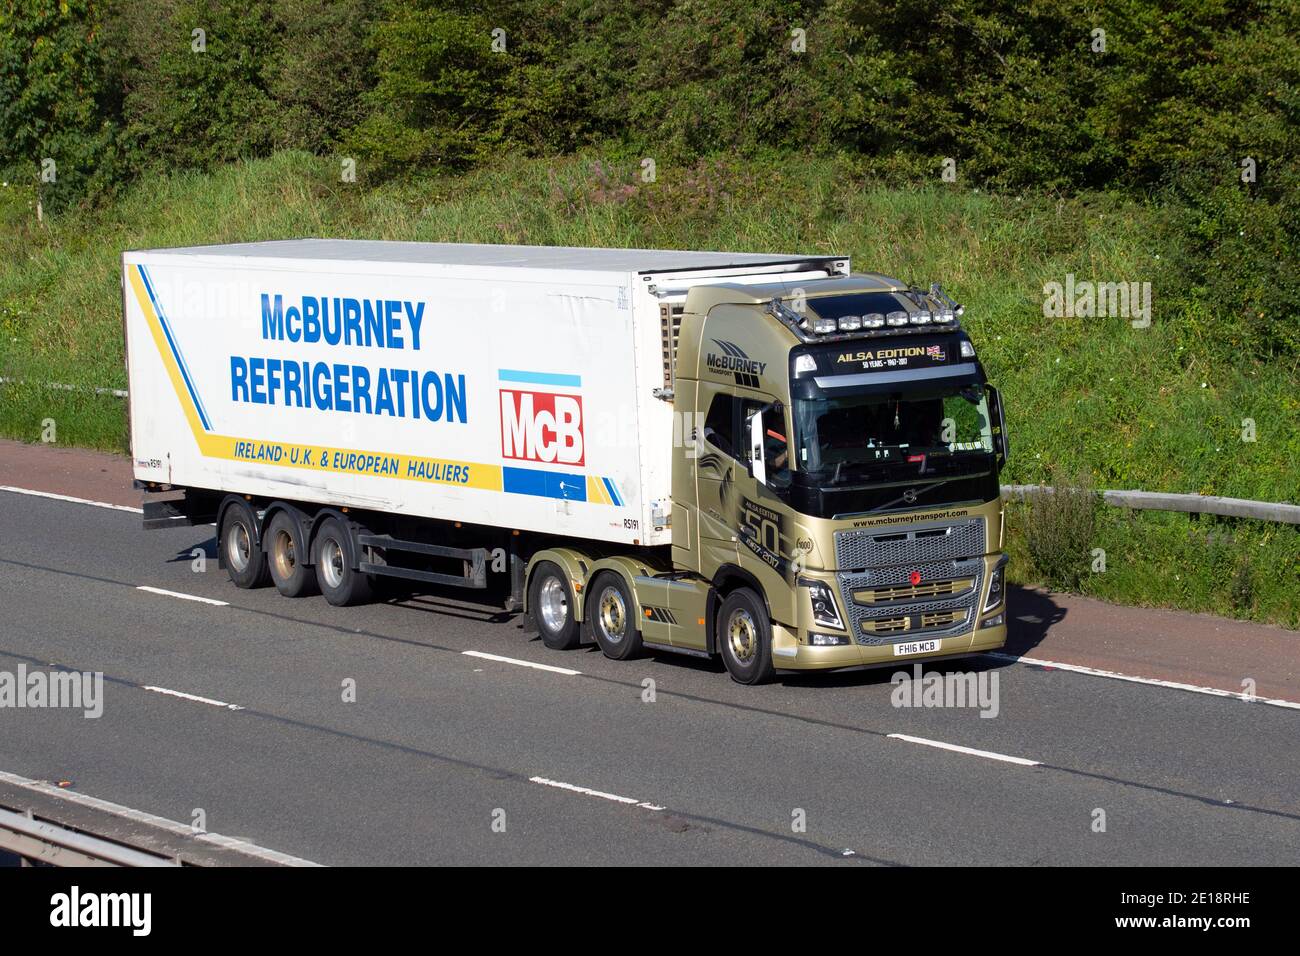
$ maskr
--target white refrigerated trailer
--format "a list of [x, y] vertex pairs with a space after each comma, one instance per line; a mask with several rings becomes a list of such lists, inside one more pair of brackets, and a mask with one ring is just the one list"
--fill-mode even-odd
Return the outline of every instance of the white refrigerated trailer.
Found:
[[[336, 605], [364, 600], [376, 575], [483, 588], [497, 570], [509, 608], [527, 608], [549, 646], [572, 647], [585, 620], [610, 656], [625, 656], [644, 644], [692, 653], [720, 652], [738, 680], [763, 679], [777, 655], [789, 667], [851, 666], [875, 657], [851, 638], [829, 645], [808, 626], [808, 574], [834, 572], [838, 525], [799, 512], [780, 487], [775, 458], [764, 467], [761, 430], [741, 441], [732, 431], [759, 427], [787, 441], [795, 359], [838, 373], [832, 349], [880, 333], [915, 345], [887, 361], [896, 376], [950, 374], [980, 388], [948, 299], [935, 288], [927, 295], [882, 276], [851, 276], [844, 257], [308, 239], [125, 252], [122, 261], [133, 475], [145, 494], [145, 527], [215, 522], [221, 563], [242, 588], [273, 582], [287, 596], [319, 590]], [[883, 297], [891, 328], [873, 332], [816, 314], [861, 309], [854, 297]], [[718, 636], [741, 597], [750, 622], [729, 648]], [[982, 516], [966, 537], [984, 547], [986, 523]], [[909, 369], [941, 358], [952, 370]], [[722, 459], [710, 445], [730, 433]], [[706, 422], [706, 400], [725, 420]]]

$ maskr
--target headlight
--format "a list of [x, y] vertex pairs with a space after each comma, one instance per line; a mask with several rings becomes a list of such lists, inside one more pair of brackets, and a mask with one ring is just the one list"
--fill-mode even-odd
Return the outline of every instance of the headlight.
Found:
[[904, 311], [899, 310], [888, 313], [886, 317], [887, 324], [891, 327], [896, 327], [908, 325], [908, 314]]
[[862, 327], [861, 316], [843, 316], [838, 319], [838, 329], [841, 331], [856, 331]]
[[835, 319], [831, 318], [819, 318], [814, 319], [814, 332], [821, 334], [834, 333], [837, 328], [837, 323]]
[[1000, 605], [1003, 599], [1003, 574], [1004, 566], [1000, 564], [993, 571], [990, 576], [988, 596], [982, 612], [987, 613]]
[[794, 373], [797, 375], [814, 372], [816, 371], [816, 362], [813, 356], [808, 354], [801, 354], [796, 357], [794, 364]]
[[931, 320], [931, 313], [927, 310], [920, 310], [910, 315], [910, 322], [914, 325], [921, 325], [930, 324]]
[[878, 313], [872, 313], [867, 315], [862, 316], [863, 327], [869, 329], [875, 329], [884, 327], [885, 323], [885, 315]]
[[844, 627], [832, 591], [824, 582], [812, 580], [801, 580], [799, 583], [808, 588], [815, 623], [821, 626], [842, 630]]

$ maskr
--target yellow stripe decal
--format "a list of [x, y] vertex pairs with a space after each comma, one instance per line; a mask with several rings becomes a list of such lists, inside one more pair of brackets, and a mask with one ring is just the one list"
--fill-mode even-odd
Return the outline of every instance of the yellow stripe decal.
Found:
[[[127, 268], [129, 281], [201, 454], [205, 457], [325, 472], [385, 477], [498, 491], [503, 491], [502, 467], [498, 465], [308, 444], [256, 440], [212, 434], [204, 429], [196, 408], [141, 277], [138, 265]], [[603, 504], [614, 504], [599, 477], [587, 475], [587, 501]]]

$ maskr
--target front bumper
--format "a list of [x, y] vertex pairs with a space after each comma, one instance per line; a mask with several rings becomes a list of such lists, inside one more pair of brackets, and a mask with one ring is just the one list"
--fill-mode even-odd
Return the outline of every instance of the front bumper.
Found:
[[940, 638], [938, 650], [922, 654], [896, 655], [893, 650], [897, 645], [870, 646], [853, 643], [839, 646], [813, 646], [799, 641], [794, 632], [779, 625], [773, 625], [773, 663], [778, 670], [813, 670], [885, 665], [892, 663], [977, 653], [999, 649], [1006, 644], [1007, 629], [1004, 623], [998, 626], [974, 630], [964, 635]]
[[[838, 631], [814, 620], [806, 590], [800, 601], [800, 619], [795, 627], [773, 626], [773, 663], [778, 669], [797, 670], [829, 669], [886, 665], [897, 662], [964, 655], [998, 649], [1005, 645], [1007, 636], [1005, 599], [994, 608], [983, 612], [992, 571], [1006, 560], [1003, 554], [995, 553], [953, 564], [975, 587], [964, 596], [937, 603], [932, 599], [899, 601], [868, 611], [850, 604], [855, 576], [824, 572], [805, 573], [804, 578], [814, 578], [828, 585], [840, 603], [838, 610], [846, 627]], [[863, 637], [869, 618], [903, 616], [918, 621], [920, 611], [965, 607], [969, 624], [959, 629], [913, 630], [891, 635], [874, 631]], [[810, 632], [848, 636], [846, 645], [816, 646], [810, 642]], [[920, 653], [897, 653], [898, 649], [920, 642], [937, 642], [936, 648]], [[981, 628], [981, 621], [1001, 615], [1002, 624]]]

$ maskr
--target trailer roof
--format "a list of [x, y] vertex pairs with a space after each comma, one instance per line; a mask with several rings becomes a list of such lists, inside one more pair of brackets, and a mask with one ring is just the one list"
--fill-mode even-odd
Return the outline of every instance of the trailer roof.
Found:
[[630, 249], [325, 239], [298, 239], [143, 250], [163, 254], [289, 259], [294, 260], [361, 261], [445, 265], [487, 266], [622, 272], [667, 272], [835, 259], [839, 257], [820, 255], [769, 254], [649, 249]]

